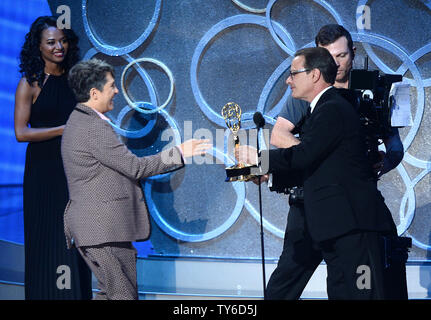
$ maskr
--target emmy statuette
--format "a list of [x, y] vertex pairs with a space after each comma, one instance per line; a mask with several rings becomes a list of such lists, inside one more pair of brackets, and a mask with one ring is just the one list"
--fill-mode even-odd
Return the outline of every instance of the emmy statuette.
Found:
[[[231, 131], [234, 138], [234, 142], [235, 154], [238, 150], [240, 145], [238, 134], [241, 126], [241, 109], [239, 105], [233, 102], [229, 102], [222, 107], [221, 114], [224, 119], [227, 126]], [[239, 163], [237, 164], [226, 168], [226, 182], [243, 181], [248, 181], [255, 176], [250, 174], [250, 169], [257, 166]]]

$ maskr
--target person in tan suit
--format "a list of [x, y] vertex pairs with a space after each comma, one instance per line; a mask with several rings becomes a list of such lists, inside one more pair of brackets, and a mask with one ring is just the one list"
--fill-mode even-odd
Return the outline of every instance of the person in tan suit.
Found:
[[70, 70], [68, 80], [78, 102], [67, 122], [62, 136], [61, 151], [70, 194], [70, 198], [64, 213], [65, 233], [68, 248], [75, 246], [97, 278], [100, 291], [94, 298], [98, 300], [129, 300], [138, 298], [136, 275], [136, 251], [131, 242], [147, 240], [150, 234], [150, 224], [147, 209], [139, 183], [140, 179], [178, 169], [184, 166], [184, 158], [201, 154], [211, 147], [207, 140], [192, 139], [154, 155], [143, 157], [135, 156], [119, 139], [103, 114], [113, 109], [113, 100], [118, 91], [115, 83], [113, 67], [97, 58], [77, 64]]

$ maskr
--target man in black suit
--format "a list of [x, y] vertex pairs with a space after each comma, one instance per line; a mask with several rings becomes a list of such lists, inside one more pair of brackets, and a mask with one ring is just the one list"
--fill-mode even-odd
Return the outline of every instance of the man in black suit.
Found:
[[[274, 300], [283, 299], [299, 299], [310, 278], [323, 259], [320, 251], [315, 249], [312, 240], [305, 223], [304, 207], [301, 195], [302, 189], [300, 181], [298, 187], [287, 189], [292, 186], [292, 176], [286, 177], [279, 175], [272, 176], [269, 184], [271, 191], [289, 193], [289, 209], [283, 247], [276, 269], [272, 273], [267, 285], [266, 295], [268, 299]], [[328, 24], [321, 28], [315, 38], [316, 46], [323, 47], [329, 51], [338, 67], [334, 87], [345, 89], [349, 88], [349, 75], [352, 68], [356, 50], [351, 35], [343, 26], [336, 24]], [[301, 142], [293, 134], [299, 132], [306, 118], [306, 114], [310, 103], [290, 96], [278, 117], [271, 134], [271, 144], [279, 148], [288, 148]], [[380, 161], [374, 158], [368, 162], [378, 177], [395, 168], [401, 161], [403, 157], [403, 147], [397, 128], [392, 128], [391, 134], [383, 140], [386, 153], [380, 151], [381, 157]], [[404, 262], [392, 262], [390, 268], [385, 267], [386, 286], [387, 297], [391, 299], [408, 299], [407, 288]], [[393, 223], [392, 236], [398, 235], [394, 222]], [[263, 176], [260, 182], [264, 181], [269, 177]]]
[[[327, 290], [329, 299], [364, 299], [383, 298], [381, 268], [383, 256], [379, 246], [380, 236], [393, 230], [393, 222], [373, 179], [373, 174], [367, 162], [364, 142], [361, 132], [358, 116], [352, 105], [341, 97], [333, 87], [338, 67], [330, 54], [325, 48], [307, 48], [297, 52], [292, 63], [290, 74], [287, 82], [291, 87], [293, 97], [310, 102], [309, 116], [302, 128], [300, 144], [287, 148], [262, 151], [258, 159], [260, 166], [276, 176], [289, 175], [300, 172], [303, 178], [304, 192], [305, 222], [315, 250], [320, 252], [327, 265]], [[248, 146], [242, 146], [237, 155], [239, 162], [256, 163], [256, 150]]]

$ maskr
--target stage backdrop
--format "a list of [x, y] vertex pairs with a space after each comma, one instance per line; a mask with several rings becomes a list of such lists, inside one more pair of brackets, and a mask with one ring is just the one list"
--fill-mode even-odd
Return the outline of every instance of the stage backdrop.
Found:
[[[411, 87], [412, 125], [400, 130], [405, 152], [403, 163], [380, 180], [379, 186], [394, 217], [400, 234], [412, 237], [414, 242], [409, 260], [430, 260], [431, 195], [430, 190], [431, 146], [428, 138], [430, 134], [431, 60], [431, 3], [427, 0], [378, 0], [374, 1], [312, 0], [210, 0], [120, 0], [49, 0], [51, 12], [63, 14], [65, 24], [70, 8], [71, 26], [79, 35], [82, 58], [88, 59], [94, 56], [115, 65], [117, 85], [121, 92], [115, 99], [115, 108], [109, 115], [118, 133], [132, 151], [139, 155], [153, 154], [166, 146], [194, 137], [207, 137], [213, 139], [214, 149], [204, 158], [198, 158], [184, 169], [166, 176], [158, 176], [141, 182], [152, 218], [151, 243], [155, 254], [188, 256], [250, 258], [260, 258], [260, 242], [258, 190], [254, 184], [225, 183], [224, 166], [230, 162], [223, 144], [230, 138], [220, 113], [222, 106], [232, 100], [242, 107], [244, 129], [253, 128], [252, 116], [255, 111], [263, 112], [267, 123], [265, 128], [270, 130], [289, 92], [284, 82], [294, 51], [314, 44], [314, 36], [323, 24], [339, 23], [351, 32], [357, 48], [355, 67], [362, 68], [365, 55], [369, 56], [369, 67], [388, 73], [400, 73]], [[289, 205], [285, 195], [272, 193], [264, 186], [262, 195], [266, 258], [277, 258], [281, 252]], [[243, 136], [243, 144], [249, 139], [254, 143], [253, 137]], [[132, 63], [143, 58], [142, 63]], [[126, 101], [133, 101], [132, 108]]]

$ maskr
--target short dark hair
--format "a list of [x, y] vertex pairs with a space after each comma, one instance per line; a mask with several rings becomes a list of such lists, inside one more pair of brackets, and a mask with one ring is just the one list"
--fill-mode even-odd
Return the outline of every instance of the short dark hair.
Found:
[[348, 47], [353, 59], [354, 57], [353, 43], [351, 35], [343, 26], [336, 24], [329, 24], [322, 27], [319, 31], [315, 38], [315, 42], [316, 46], [326, 46], [333, 43], [341, 37], [346, 37], [348, 43]]
[[319, 69], [325, 81], [330, 84], [334, 84], [336, 77], [338, 68], [333, 58], [327, 49], [320, 47], [316, 47], [314, 48], [307, 48], [299, 50], [295, 53], [295, 57], [302, 56], [304, 57], [304, 68], [312, 70], [313, 69]]
[[93, 58], [93, 59], [77, 63], [70, 71], [68, 77], [69, 84], [71, 88], [75, 95], [76, 100], [81, 103], [90, 100], [90, 89], [95, 88], [99, 90], [99, 91], [103, 91], [103, 88], [107, 81], [106, 74], [110, 73], [115, 79], [113, 67], [109, 64], [101, 60]]

